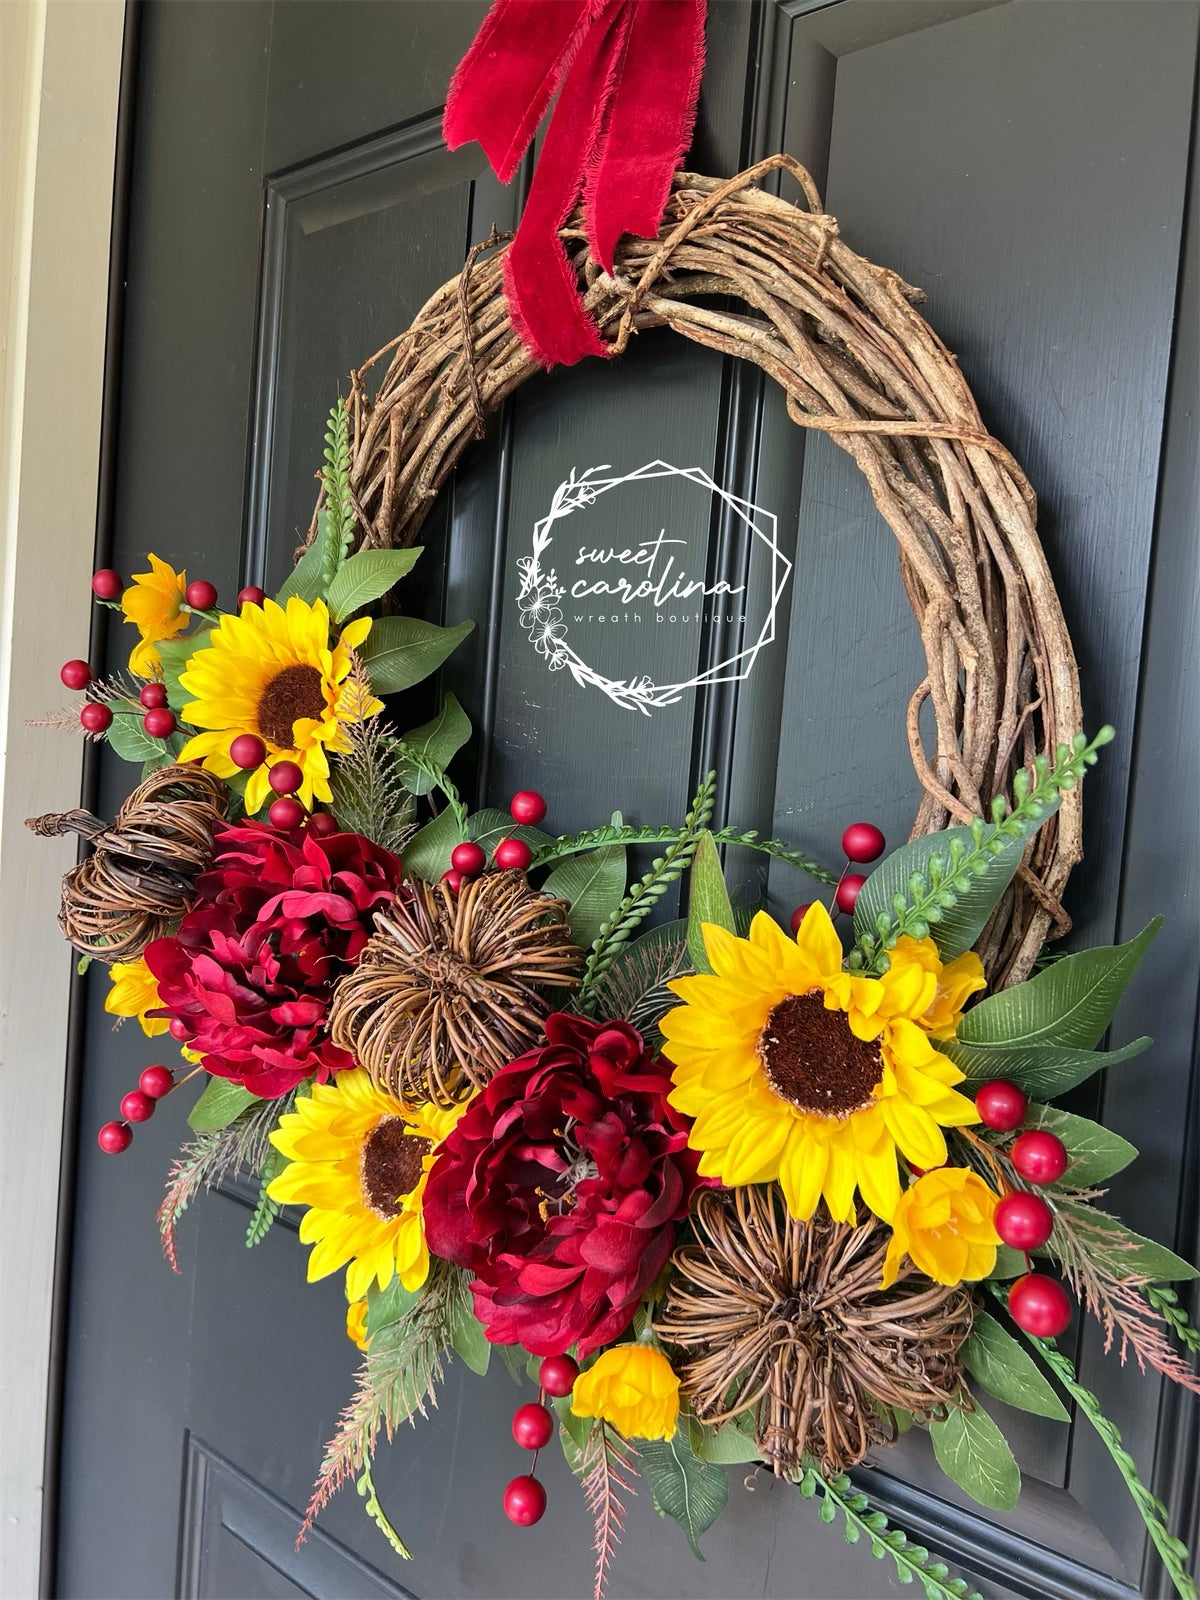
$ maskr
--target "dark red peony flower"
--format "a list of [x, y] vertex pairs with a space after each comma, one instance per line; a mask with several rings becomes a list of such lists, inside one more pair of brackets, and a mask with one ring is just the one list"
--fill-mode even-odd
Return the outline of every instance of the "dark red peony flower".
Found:
[[634, 1028], [625, 1022], [597, 1023], [561, 1012], [546, 1019], [547, 1045], [524, 1054], [492, 1077], [443, 1144], [427, 1181], [423, 1215], [430, 1250], [471, 1270], [476, 1313], [492, 1343], [521, 1344], [534, 1355], [559, 1354], [577, 1341], [583, 1355], [613, 1340], [630, 1324], [640, 1298], [665, 1266], [673, 1247], [676, 1222], [685, 1216], [696, 1184], [697, 1154], [687, 1149], [687, 1122], [666, 1103], [672, 1081]]
[[144, 954], [158, 985], [162, 1005], [148, 1015], [179, 1019], [191, 1032], [189, 1047], [201, 1053], [206, 1071], [242, 1084], [265, 1099], [279, 1096], [313, 1074], [320, 1082], [353, 1063], [352, 1055], [330, 1043], [326, 1017], [334, 983], [355, 962], [372, 931], [374, 909], [391, 901], [401, 878], [401, 863], [394, 855], [353, 832], [320, 837], [302, 830], [283, 832], [262, 823], [219, 828], [212, 869], [197, 880], [197, 903], [183, 919], [176, 935], [151, 942]]

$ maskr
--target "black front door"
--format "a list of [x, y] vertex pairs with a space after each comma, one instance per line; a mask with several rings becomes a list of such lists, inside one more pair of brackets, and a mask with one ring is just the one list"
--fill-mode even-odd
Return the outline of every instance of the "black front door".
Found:
[[[1109, 942], [1174, 909], [1177, 937], [1154, 948], [1120, 1029], [1158, 1035], [1155, 1072], [1108, 1083], [1103, 1114], [1145, 1152], [1113, 1198], [1140, 1229], [1189, 1252], [1187, 1112], [1198, 964], [1185, 922], [1197, 846], [1189, 815], [1196, 721], [1194, 663], [1196, 279], [1188, 196], [1198, 6], [1079, 0], [713, 0], [695, 170], [725, 175], [779, 148], [808, 164], [853, 247], [928, 290], [927, 316], [960, 359], [990, 427], [1022, 460], [1042, 499], [1041, 528], [1081, 659], [1088, 719], [1120, 730], [1088, 790], [1087, 861], [1069, 892], [1080, 941]], [[474, 718], [481, 751], [461, 780], [494, 802], [525, 786], [553, 796], [555, 829], [679, 815], [701, 771], [718, 767], [722, 814], [830, 857], [845, 822], [867, 815], [901, 839], [917, 802], [902, 718], [924, 665], [888, 531], [843, 452], [794, 428], [761, 377], [658, 331], [612, 365], [595, 362], [529, 382], [471, 453], [427, 524], [417, 594], [431, 619], [480, 623], [444, 674]], [[418, 0], [147, 1], [137, 12], [124, 325], [116, 419], [113, 565], [128, 573], [148, 548], [233, 594], [242, 582], [279, 582], [311, 510], [323, 419], [346, 373], [396, 334], [493, 225], [512, 225], [515, 195], [492, 182], [475, 147], [450, 155], [439, 139], [444, 88], [485, 7]], [[181, 1232], [179, 1277], [161, 1260], [154, 1215], [186, 1108], [169, 1101], [120, 1163], [101, 1157], [93, 1138], [155, 1048], [106, 1026], [102, 974], [86, 979], [63, 1398], [54, 1591], [64, 1596], [572, 1596], [590, 1593], [590, 1520], [563, 1464], [547, 1462], [552, 1513], [533, 1533], [506, 1524], [499, 1495], [515, 1468], [508, 1426], [516, 1392], [501, 1365], [484, 1381], [456, 1371], [433, 1418], [382, 1451], [375, 1479], [415, 1559], [398, 1562], [347, 1491], [298, 1553], [294, 1531], [355, 1366], [337, 1281], [306, 1287], [304, 1252], [284, 1225], [246, 1252], [247, 1197], [233, 1185], [197, 1203]], [[744, 680], [694, 684], [719, 647], [719, 621], [697, 610], [658, 622], [570, 618], [602, 673], [686, 685], [649, 719], [548, 665], [521, 628], [516, 565], [559, 483], [594, 466], [624, 477], [655, 461], [696, 470], [775, 517], [779, 553], [794, 566], [773, 635]], [[872, 1479], [879, 1500], [998, 1595], [1120, 1596], [1166, 1592], [1110, 1460], [1082, 1421], [1068, 1427], [1005, 1415], [1027, 1482], [1016, 1512], [991, 1519], [954, 1495], [918, 1439], [891, 1455]], [[863, 1545], [849, 1550], [789, 1488], [734, 1475], [729, 1513], [707, 1538], [703, 1567], [643, 1494], [635, 1501], [611, 1583], [612, 1595], [830, 1597], [892, 1594], [895, 1581]], [[1193, 1516], [1179, 1415], [1152, 1380], [1121, 1371], [1088, 1328], [1076, 1355], [1148, 1476]], [[718, 577], [742, 559], [710, 492], [675, 474], [644, 488], [637, 516], [686, 533], [699, 568]], [[764, 887], [782, 915], [812, 890], [780, 867]], [[126, 772], [104, 768], [99, 804], [111, 813]]]

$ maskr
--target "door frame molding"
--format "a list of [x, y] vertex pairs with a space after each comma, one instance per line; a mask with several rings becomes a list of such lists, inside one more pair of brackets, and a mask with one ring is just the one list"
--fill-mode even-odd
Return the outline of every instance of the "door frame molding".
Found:
[[4, 339], [0, 349], [0, 903], [0, 1066], [9, 1068], [10, 1091], [0, 1129], [0, 1280], [6, 1287], [0, 1312], [0, 1437], [6, 1442], [0, 1465], [0, 1594], [30, 1596], [44, 1591], [43, 1513], [53, 1494], [48, 1422], [56, 1410], [54, 1329], [60, 1192], [67, 1113], [68, 1020], [73, 968], [54, 920], [58, 881], [75, 856], [67, 840], [26, 848], [23, 819], [81, 794], [85, 765], [78, 742], [25, 723], [57, 700], [59, 667], [70, 642], [85, 640], [93, 621], [89, 590], [104, 477], [101, 468], [118, 115], [127, 0], [12, 0], [0, 6], [0, 150], [0, 298]]

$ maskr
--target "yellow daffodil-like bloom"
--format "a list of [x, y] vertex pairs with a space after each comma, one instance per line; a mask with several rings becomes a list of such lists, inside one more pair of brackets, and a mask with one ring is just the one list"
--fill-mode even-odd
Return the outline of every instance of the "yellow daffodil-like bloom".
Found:
[[245, 733], [259, 736], [267, 748], [267, 759], [249, 774], [245, 795], [246, 812], [253, 816], [270, 796], [269, 768], [282, 759], [297, 763], [305, 777], [298, 796], [308, 808], [316, 800], [331, 801], [329, 754], [350, 748], [344, 725], [378, 713], [383, 704], [349, 680], [353, 654], [372, 627], [369, 617], [348, 624], [331, 647], [329, 610], [322, 600], [309, 604], [293, 595], [284, 609], [272, 600], [245, 604], [237, 616], [225, 615], [211, 632], [209, 645], [194, 651], [180, 677], [181, 688], [192, 698], [182, 708], [183, 720], [205, 731], [190, 739], [179, 754], [179, 761], [201, 760], [204, 767], [226, 780], [239, 772], [229, 753], [233, 739]]
[[932, 1169], [947, 1160], [943, 1128], [978, 1122], [974, 1102], [953, 1090], [964, 1074], [931, 1045], [923, 1020], [937, 1003], [940, 963], [900, 957], [877, 979], [842, 971], [842, 948], [824, 906], [812, 905], [793, 942], [765, 912], [754, 917], [748, 940], [706, 923], [703, 930], [712, 973], [676, 979], [669, 987], [685, 1002], [662, 1022], [663, 1052], [674, 1065], [671, 1104], [694, 1120], [688, 1143], [702, 1152], [698, 1171], [731, 1186], [779, 1180], [790, 1213], [799, 1220], [810, 1219], [822, 1197], [835, 1221], [855, 1222], [855, 1190], [878, 1216], [889, 1222], [900, 1196], [897, 1150], [913, 1165]]
[[270, 1141], [290, 1163], [267, 1187], [272, 1200], [308, 1206], [299, 1229], [301, 1241], [315, 1245], [308, 1262], [308, 1281], [314, 1282], [347, 1265], [346, 1286], [348, 1300], [360, 1300], [373, 1280], [382, 1291], [397, 1275], [406, 1291], [423, 1285], [430, 1266], [421, 1211], [426, 1181], [437, 1148], [466, 1109], [465, 1103], [446, 1110], [430, 1104], [406, 1106], [375, 1086], [364, 1068], [341, 1071], [329, 1085], [314, 1084], [310, 1096], [297, 1098], [294, 1112], [284, 1114]]
[[999, 1241], [993, 1221], [998, 1198], [978, 1176], [963, 1168], [950, 1166], [928, 1172], [911, 1185], [899, 1199], [892, 1220], [893, 1235], [884, 1263], [882, 1286], [887, 1289], [896, 1279], [903, 1256], [908, 1255], [916, 1267], [930, 1279], [948, 1285], [985, 1278], [994, 1269]]
[[120, 1018], [137, 1018], [146, 1037], [155, 1037], [167, 1031], [170, 1022], [164, 1018], [149, 1018], [145, 1013], [161, 1005], [157, 983], [144, 958], [140, 957], [129, 963], [115, 962], [109, 968], [111, 986], [104, 1003], [105, 1012]]
[[141, 638], [129, 657], [129, 670], [138, 677], [153, 678], [161, 673], [161, 658], [156, 646], [162, 640], [174, 638], [187, 628], [191, 614], [184, 610], [187, 572], [177, 572], [157, 556], [149, 554], [150, 572], [135, 575], [122, 594], [120, 604], [127, 621], [137, 625]]
[[943, 965], [933, 940], [927, 937], [919, 941], [903, 934], [888, 954], [892, 969], [908, 963], [917, 965], [935, 978], [936, 989], [931, 1006], [915, 1021], [931, 1036], [938, 1039], [953, 1038], [970, 995], [985, 989], [986, 982], [981, 961], [972, 950]]
[[368, 1305], [366, 1297], [350, 1301], [347, 1311], [346, 1324], [347, 1337], [364, 1353], [368, 1348], [367, 1317]]
[[576, 1416], [600, 1418], [614, 1425], [624, 1437], [668, 1440], [674, 1435], [678, 1419], [680, 1381], [665, 1355], [646, 1343], [619, 1344], [607, 1350], [576, 1380], [572, 1394], [571, 1410]]

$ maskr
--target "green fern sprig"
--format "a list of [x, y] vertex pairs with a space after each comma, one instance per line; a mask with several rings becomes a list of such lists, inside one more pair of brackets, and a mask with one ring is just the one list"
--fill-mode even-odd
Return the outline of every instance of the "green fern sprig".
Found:
[[631, 888], [614, 913], [602, 926], [589, 954], [577, 998], [578, 1009], [586, 1011], [595, 989], [632, 933], [650, 913], [670, 885], [683, 874], [695, 853], [700, 835], [711, 819], [715, 800], [716, 772], [710, 772], [703, 781], [680, 829], [673, 832], [667, 852], [652, 863], [649, 871]]
[[872, 1555], [878, 1560], [891, 1558], [901, 1583], [920, 1582], [928, 1600], [982, 1600], [963, 1578], [952, 1577], [947, 1565], [931, 1555], [926, 1548], [909, 1539], [902, 1529], [891, 1526], [883, 1512], [872, 1509], [867, 1495], [856, 1489], [848, 1476], [825, 1477], [815, 1465], [806, 1465], [798, 1481], [799, 1492], [806, 1498], [822, 1497], [818, 1512], [821, 1522], [831, 1525], [841, 1514], [847, 1544], [857, 1544], [862, 1536], [868, 1539]]
[[1143, 1293], [1148, 1302], [1171, 1328], [1179, 1341], [1191, 1352], [1200, 1351], [1200, 1330], [1191, 1323], [1185, 1308], [1180, 1305], [1178, 1293], [1165, 1285], [1149, 1284], [1144, 1286]]
[[873, 933], [860, 935], [851, 956], [851, 966], [876, 972], [902, 934], [919, 940], [929, 935], [930, 930], [969, 888], [971, 879], [982, 876], [994, 858], [1047, 816], [1061, 794], [1074, 788], [1087, 768], [1096, 764], [1099, 750], [1114, 738], [1113, 727], [1105, 725], [1090, 742], [1078, 733], [1070, 745], [1058, 745], [1054, 764], [1044, 755], [1035, 756], [1031, 770], [1023, 767], [1012, 779], [1013, 804], [1000, 794], [991, 801], [991, 824], [977, 817], [969, 826], [970, 845], [960, 837], [950, 839], [946, 852], [932, 855], [923, 870], [912, 873], [903, 900], [897, 895], [892, 912], [879, 912]]
[[324, 489], [324, 510], [326, 514], [326, 539], [323, 555], [323, 580], [326, 587], [331, 583], [339, 566], [349, 552], [353, 537], [356, 517], [350, 486], [350, 459], [348, 406], [340, 398], [330, 412], [325, 437], [324, 463], [321, 476]]
[[271, 1178], [264, 1176], [260, 1181], [260, 1190], [258, 1198], [247, 1227], [245, 1242], [247, 1248], [253, 1248], [261, 1242], [280, 1213], [282, 1207], [268, 1195], [267, 1190]]
[[357, 1493], [364, 1498], [367, 1513], [388, 1541], [395, 1552], [404, 1559], [412, 1559], [411, 1553], [400, 1538], [387, 1516], [378, 1497], [371, 1473], [370, 1460], [368, 1457], [364, 1462], [362, 1470], [356, 1482]]
[[[671, 843], [679, 838], [679, 829], [610, 824], [574, 835], [563, 836], [550, 842], [535, 853], [530, 870], [552, 864], [570, 855], [585, 852], [612, 843], [628, 845]], [[818, 881], [831, 886], [838, 882], [835, 875], [806, 853], [777, 839], [761, 839], [757, 830], [738, 831], [731, 827], [714, 832], [714, 842], [719, 845], [731, 845], [757, 850], [796, 868]]]

